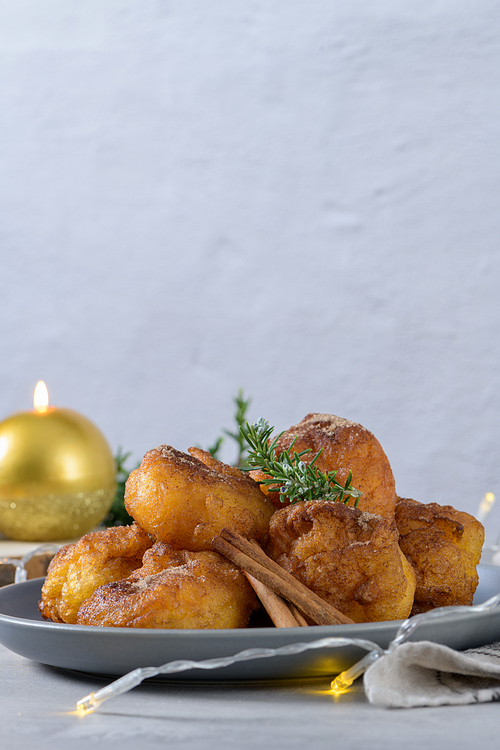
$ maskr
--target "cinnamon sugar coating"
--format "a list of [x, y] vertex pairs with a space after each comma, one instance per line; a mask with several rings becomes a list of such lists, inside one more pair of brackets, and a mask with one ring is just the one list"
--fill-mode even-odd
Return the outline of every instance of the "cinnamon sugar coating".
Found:
[[136, 524], [129, 526], [112, 527], [102, 531], [89, 533], [73, 544], [62, 547], [51, 561], [43, 587], [39, 609], [43, 617], [52, 621], [74, 624], [81, 604], [101, 585], [124, 578], [141, 566], [144, 553], [152, 546], [154, 540]]
[[337, 502], [319, 501], [306, 501], [285, 507], [275, 513], [270, 522], [268, 554], [279, 564], [317, 594], [356, 622], [368, 622], [406, 618], [411, 611], [416, 583], [414, 571], [399, 548], [397, 530], [394, 523], [374, 514], [360, 511]]
[[166, 542], [175, 548], [196, 551], [211, 549], [211, 541], [225, 526], [247, 537], [262, 541], [267, 531], [269, 520], [274, 510], [273, 506], [261, 492], [257, 483], [238, 469], [218, 461], [201, 449], [190, 449], [195, 455], [186, 454], [169, 446], [163, 445], [146, 453], [140, 467], [131, 473], [126, 483], [125, 504], [128, 513], [148, 532], [157, 540]]
[[[303, 456], [302, 460], [308, 464], [321, 449], [321, 454], [315, 465], [322, 471], [338, 471], [336, 478], [342, 485], [347, 481], [349, 471], [353, 471], [352, 485], [363, 492], [358, 507], [362, 510], [378, 514], [389, 519], [393, 518], [397, 498], [394, 478], [389, 461], [380, 444], [373, 434], [361, 425], [334, 415], [314, 413], [310, 413], [299, 423], [286, 430], [278, 440], [276, 451], [278, 453], [289, 448], [295, 438], [293, 450], [299, 452], [309, 449], [309, 453]], [[260, 487], [277, 507], [283, 507], [278, 494]], [[249, 474], [256, 480], [262, 479], [263, 475], [258, 471], [253, 471]]]
[[247, 626], [252, 611], [257, 605], [256, 598], [251, 587], [240, 570], [214, 551], [191, 552], [174, 550], [169, 544], [158, 543], [145, 553], [142, 567], [123, 580], [102, 586], [80, 608], [77, 623], [81, 625], [107, 626], [135, 628], [202, 629], [242, 628]]
[[399, 542], [401, 549], [415, 569], [417, 584], [412, 614], [417, 614], [438, 607], [450, 605], [471, 605], [478, 582], [477, 566], [480, 560], [484, 537], [484, 528], [480, 522], [468, 513], [458, 511], [451, 506], [442, 506], [436, 503], [423, 504], [412, 499], [398, 499], [395, 516], [396, 524], [400, 535]]

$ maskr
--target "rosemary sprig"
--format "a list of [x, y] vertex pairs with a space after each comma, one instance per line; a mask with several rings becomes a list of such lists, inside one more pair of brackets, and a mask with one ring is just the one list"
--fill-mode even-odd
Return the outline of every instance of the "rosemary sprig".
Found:
[[341, 502], [347, 504], [350, 498], [354, 499], [354, 507], [358, 506], [359, 498], [363, 493], [351, 486], [352, 474], [350, 471], [343, 487], [336, 479], [337, 471], [323, 472], [314, 465], [321, 454], [320, 450], [308, 464], [301, 459], [310, 449], [291, 454], [295, 439], [289, 448], [276, 455], [276, 447], [281, 433], [271, 441], [271, 436], [274, 430], [267, 421], [261, 419], [256, 423], [251, 425], [247, 422], [240, 429], [242, 436], [250, 447], [247, 462], [251, 468], [261, 470], [267, 477], [259, 482], [273, 492], [279, 492], [282, 503], [288, 498], [291, 504], [301, 501], [317, 500], [318, 499]]
[[246, 414], [251, 402], [251, 398], [244, 398], [244, 393], [242, 389], [240, 389], [237, 395], [233, 400], [236, 407], [236, 411], [234, 415], [234, 419], [236, 423], [236, 431], [234, 432], [228, 430], [224, 430], [224, 433], [229, 437], [236, 441], [238, 448], [238, 453], [236, 463], [235, 465], [240, 468], [244, 467], [247, 462], [247, 444], [242, 434], [241, 429], [244, 425], [246, 420]]
[[[245, 423], [246, 418], [246, 414], [251, 402], [251, 398], [244, 398], [244, 392], [241, 388], [233, 401], [236, 408], [234, 416], [235, 426], [235, 431], [224, 429], [223, 432], [225, 436], [229, 437], [237, 443], [238, 451], [235, 464], [234, 465], [240, 468], [246, 467], [247, 451], [247, 444], [241, 433], [241, 429]], [[220, 451], [224, 440], [224, 436], [219, 436], [207, 450], [216, 459], [220, 458]]]
[[214, 443], [206, 448], [207, 452], [211, 454], [215, 458], [219, 460], [220, 458], [219, 454], [224, 440], [223, 436], [219, 436], [214, 442]]
[[112, 507], [103, 522], [107, 527], [114, 526], [128, 525], [132, 524], [133, 519], [128, 513], [125, 508], [124, 502], [125, 484], [128, 477], [132, 470], [127, 468], [126, 464], [131, 455], [130, 451], [124, 454], [120, 446], [115, 457], [116, 469], [116, 480], [117, 486], [115, 496]]

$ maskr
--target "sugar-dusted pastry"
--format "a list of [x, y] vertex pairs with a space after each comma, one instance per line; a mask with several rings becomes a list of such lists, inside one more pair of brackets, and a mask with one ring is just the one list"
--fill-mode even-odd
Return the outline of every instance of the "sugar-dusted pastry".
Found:
[[169, 446], [163, 445], [146, 453], [140, 467], [131, 473], [126, 483], [125, 504], [127, 511], [142, 527], [159, 541], [164, 541], [176, 548], [195, 551], [211, 549], [211, 540], [224, 527], [231, 528], [246, 537], [261, 541], [265, 536], [274, 507], [260, 490], [258, 484], [238, 469], [227, 465], [214, 459], [207, 453], [198, 449], [189, 449], [197, 455], [186, 454]]
[[[301, 459], [306, 463], [310, 462], [321, 449], [321, 454], [315, 464], [317, 468], [323, 471], [338, 471], [336, 478], [343, 485], [352, 471], [352, 485], [363, 493], [359, 501], [358, 508], [392, 519], [397, 498], [394, 478], [389, 461], [380, 444], [373, 434], [361, 425], [330, 414], [310, 413], [301, 422], [285, 431], [277, 441], [276, 454], [289, 448], [291, 453], [309, 450]], [[261, 488], [277, 507], [283, 507], [278, 493], [268, 492], [265, 488]], [[250, 473], [252, 477], [258, 481], [263, 478], [263, 474], [257, 470]]]
[[102, 531], [87, 534], [75, 543], [62, 547], [51, 561], [42, 590], [42, 598], [39, 604], [39, 609], [43, 617], [56, 622], [75, 623], [78, 610], [83, 602], [101, 585], [127, 577], [133, 571], [141, 566], [144, 553], [152, 546], [154, 540], [136, 524], [129, 526], [112, 527]]
[[412, 499], [399, 499], [396, 508], [395, 518], [400, 537], [399, 542], [401, 549], [415, 569], [417, 584], [412, 614], [417, 614], [433, 608], [449, 605], [472, 605], [473, 596], [478, 584], [478, 576], [476, 568], [480, 560], [484, 537], [484, 528], [480, 522], [470, 514], [456, 510], [451, 506], [442, 506], [436, 503], [423, 504]]
[[238, 568], [214, 551], [191, 552], [175, 550], [168, 544], [158, 543], [145, 553], [143, 566], [125, 579], [102, 586], [81, 606], [76, 623], [83, 625], [124, 627], [133, 628], [212, 629], [242, 628], [247, 626], [252, 610], [257, 606], [256, 596], [244, 575]]
[[317, 594], [356, 622], [366, 622], [405, 619], [411, 611], [416, 584], [415, 573], [398, 546], [398, 534], [394, 521], [331, 501], [302, 501], [283, 508], [275, 513], [270, 522], [267, 552], [275, 561]]

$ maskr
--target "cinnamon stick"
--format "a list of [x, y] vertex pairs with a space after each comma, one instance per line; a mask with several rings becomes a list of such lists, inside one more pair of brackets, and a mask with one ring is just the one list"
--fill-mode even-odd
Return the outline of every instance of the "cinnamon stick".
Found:
[[227, 529], [223, 529], [218, 537], [212, 539], [212, 546], [243, 570], [249, 573], [273, 591], [295, 605], [315, 622], [320, 625], [347, 624], [353, 624], [353, 621], [301, 583], [267, 556], [262, 550], [238, 534]]
[[309, 624], [295, 605], [291, 603], [288, 604], [289, 608], [292, 614], [297, 621], [298, 625], [301, 626], [308, 626]]
[[[231, 529], [223, 528], [220, 533], [221, 537], [246, 554], [257, 562], [261, 564], [288, 583], [295, 585], [318, 604], [325, 605], [332, 616], [337, 618], [340, 624], [354, 624], [354, 621], [317, 595], [268, 556], [258, 544], [255, 540], [249, 540]], [[297, 609], [301, 609], [300, 605], [290, 599], [290, 603]], [[303, 613], [310, 615], [307, 611], [302, 608]], [[303, 624], [307, 624], [305, 620]]]
[[299, 623], [295, 616], [291, 612], [286, 602], [277, 594], [247, 572], [243, 571], [245, 575], [270, 617], [276, 627], [298, 627]]
[[[250, 574], [244, 573], [253, 586], [262, 603], [265, 605], [262, 599], [259, 595], [252, 581], [259, 584], [262, 589], [263, 595], [266, 596], [265, 592], [268, 592], [269, 597], [273, 596], [278, 597], [279, 601], [283, 603], [288, 609], [295, 621], [295, 625], [308, 627], [310, 625], [296, 606], [290, 602], [287, 602], [262, 584], [254, 579]], [[257, 542], [253, 539], [249, 541], [253, 546], [262, 551]], [[267, 610], [273, 620], [273, 613]]]

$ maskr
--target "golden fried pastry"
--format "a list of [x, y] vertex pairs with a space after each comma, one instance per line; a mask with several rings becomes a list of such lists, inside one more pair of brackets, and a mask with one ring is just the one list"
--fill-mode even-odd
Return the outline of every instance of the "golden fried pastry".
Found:
[[211, 540], [225, 526], [247, 537], [261, 541], [267, 531], [269, 520], [274, 510], [273, 506], [261, 492], [257, 483], [237, 469], [224, 464], [196, 449], [190, 449], [199, 455], [203, 454], [208, 465], [197, 457], [183, 453], [169, 446], [163, 445], [146, 453], [140, 467], [131, 473], [126, 483], [125, 504], [127, 511], [141, 526], [158, 540], [167, 542], [175, 548], [196, 551], [211, 549]]
[[141, 566], [144, 553], [153, 543], [153, 539], [136, 524], [129, 526], [112, 527], [102, 531], [90, 533], [84, 536], [76, 543], [62, 547], [50, 563], [42, 590], [42, 598], [39, 604], [39, 609], [43, 617], [57, 622], [75, 623], [77, 614], [82, 602], [92, 595], [100, 585], [126, 577], [134, 570]]
[[399, 548], [397, 530], [394, 523], [376, 515], [330, 501], [302, 501], [282, 508], [274, 514], [270, 523], [268, 553], [274, 560], [317, 594], [356, 622], [370, 622], [406, 618], [411, 611], [416, 583], [414, 571]]
[[401, 549], [415, 569], [417, 584], [412, 614], [417, 614], [433, 608], [449, 605], [471, 605], [478, 582], [476, 567], [480, 560], [482, 547], [484, 540], [484, 528], [479, 521], [467, 513], [458, 511], [450, 506], [441, 506], [435, 503], [423, 504], [411, 499], [398, 499], [395, 516], [396, 523], [400, 536], [399, 542]]
[[[310, 462], [321, 449], [321, 454], [315, 465], [322, 471], [338, 471], [336, 478], [343, 486], [352, 470], [352, 485], [363, 493], [358, 506], [362, 510], [373, 513], [392, 519], [397, 498], [394, 478], [389, 461], [380, 444], [373, 434], [361, 425], [333, 415], [310, 413], [301, 422], [285, 431], [278, 440], [276, 452], [279, 453], [289, 448], [295, 440], [291, 453], [309, 450], [301, 459], [306, 463]], [[277, 492], [269, 492], [261, 486], [262, 490], [277, 507], [283, 507]], [[249, 473], [257, 482], [264, 477], [260, 471], [253, 471]]]
[[247, 626], [251, 612], [257, 605], [256, 598], [244, 575], [231, 563], [214, 551], [191, 552], [175, 550], [168, 544], [158, 543], [145, 553], [143, 566], [125, 579], [102, 586], [81, 606], [76, 623], [83, 625], [106, 626], [138, 628], [207, 629], [243, 628]]
[[213, 457], [209, 452], [197, 447], [189, 447], [188, 453], [203, 463], [207, 467], [212, 469], [226, 476], [241, 479], [242, 471], [238, 468], [234, 466], [226, 464]]

